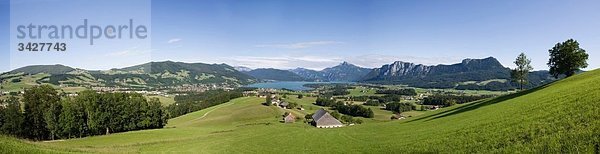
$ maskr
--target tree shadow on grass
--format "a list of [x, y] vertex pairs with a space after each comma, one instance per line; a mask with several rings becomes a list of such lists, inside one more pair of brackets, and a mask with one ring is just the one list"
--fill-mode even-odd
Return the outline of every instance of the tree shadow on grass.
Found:
[[462, 113], [477, 109], [485, 106], [494, 104], [515, 98], [546, 88], [550, 84], [546, 84], [546, 85], [541, 86], [531, 89], [511, 94], [500, 96], [495, 98], [479, 100], [459, 107], [430, 115], [422, 117], [409, 121], [407, 122], [411, 122], [426, 119], [428, 119], [424, 121], [429, 121], [435, 119]]

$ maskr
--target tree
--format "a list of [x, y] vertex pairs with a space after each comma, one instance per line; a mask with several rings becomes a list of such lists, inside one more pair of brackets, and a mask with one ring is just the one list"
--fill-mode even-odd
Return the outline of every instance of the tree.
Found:
[[43, 113], [44, 117], [44, 121], [46, 122], [46, 127], [50, 133], [50, 140], [54, 140], [57, 135], [61, 132], [61, 129], [59, 125], [59, 118], [61, 111], [61, 107], [62, 109], [61, 103], [58, 101], [51, 101], [46, 105], [47, 107]]
[[549, 62], [547, 64], [550, 68], [550, 73], [557, 79], [562, 73], [568, 77], [574, 75], [576, 71], [580, 70], [581, 68], [585, 68], [589, 65], [587, 63], [588, 55], [585, 50], [579, 47], [579, 43], [576, 40], [570, 39], [561, 43], [557, 43], [553, 48], [549, 50], [550, 56]]
[[301, 95], [300, 93], [297, 97], [298, 99], [302, 99], [303, 97], [302, 93]]
[[45, 112], [51, 107], [56, 107], [49, 104], [54, 104], [59, 102], [60, 98], [54, 88], [48, 85], [43, 85], [41, 86], [35, 86], [29, 89], [26, 89], [22, 99], [24, 103], [25, 115], [25, 127], [28, 138], [37, 140], [41, 140], [48, 139], [50, 132], [48, 129], [48, 126], [46, 122], [46, 115], [50, 118], [49, 112]]
[[527, 78], [530, 71], [533, 70], [532, 66], [530, 65], [531, 61], [532, 60], [528, 59], [524, 53], [521, 53], [516, 59], [514, 62], [516, 64], [516, 68], [511, 71], [511, 76], [512, 80], [520, 85], [520, 89], [523, 90], [523, 85], [527, 83]]
[[341, 121], [348, 124], [351, 123], [355, 122], [354, 121], [354, 118], [351, 116], [346, 115], [342, 115], [340, 118]]
[[9, 99], [4, 102], [8, 104], [7, 105], [6, 108], [0, 109], [0, 113], [4, 119], [1, 125], [0, 126], [0, 133], [14, 136], [21, 137], [25, 135], [23, 130], [25, 117], [24, 116], [21, 110], [20, 104], [17, 98], [15, 97], [10, 97]]
[[374, 116], [374, 112], [370, 109], [372, 108], [368, 108], [367, 115], [366, 117], [369, 118], [373, 118]]
[[149, 113], [148, 117], [150, 118], [151, 123], [150, 128], [160, 128], [164, 127], [167, 123], [169, 117], [168, 116], [165, 111], [164, 111], [158, 98], [153, 98], [155, 99], [151, 99], [148, 101]]
[[298, 107], [298, 104], [294, 102], [290, 102], [287, 107], [290, 109], [296, 109], [294, 108]]
[[268, 106], [272, 105], [272, 95], [271, 94], [267, 94], [266, 97], [265, 105]]
[[59, 122], [61, 130], [61, 138], [70, 138], [72, 137], [79, 132], [78, 127], [79, 129], [78, 125], [83, 125], [83, 123], [79, 123], [78, 119], [79, 120], [82, 120], [77, 117], [76, 116], [76, 112], [77, 112], [74, 107], [74, 102], [69, 99], [67, 99], [62, 101], [62, 110], [60, 115], [59, 116]]

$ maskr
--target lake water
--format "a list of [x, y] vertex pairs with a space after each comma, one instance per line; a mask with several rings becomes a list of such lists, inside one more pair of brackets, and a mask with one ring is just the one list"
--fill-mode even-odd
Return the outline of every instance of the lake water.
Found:
[[257, 83], [244, 86], [247, 87], [264, 88], [281, 89], [300, 90], [310, 90], [313, 89], [309, 87], [305, 87], [302, 85], [309, 84], [318, 84], [337, 83], [349, 83], [347, 82], [312, 82], [294, 81], [276, 81], [278, 82], [273, 82]]

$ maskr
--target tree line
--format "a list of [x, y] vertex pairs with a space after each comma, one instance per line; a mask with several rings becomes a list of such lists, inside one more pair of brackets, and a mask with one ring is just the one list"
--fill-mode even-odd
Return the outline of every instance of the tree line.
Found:
[[334, 87], [330, 88], [330, 90], [323, 95], [333, 96], [346, 95], [350, 94], [351, 93], [347, 90], [351, 88], [350, 86], [336, 84]]
[[410, 103], [406, 103], [392, 102], [394, 103], [390, 103], [386, 104], [385, 110], [387, 110], [391, 111], [395, 113], [400, 113], [408, 111], [416, 110], [416, 106], [414, 104]]
[[474, 101], [491, 97], [494, 97], [491, 95], [481, 95], [477, 96], [463, 95], [432, 95], [434, 96], [425, 97], [422, 104], [425, 105], [434, 105], [451, 106], [456, 104], [460, 104]]
[[21, 110], [20, 101], [13, 97], [3, 102], [8, 105], [4, 108], [0, 109], [0, 133], [8, 135], [35, 140], [64, 139], [89, 136], [136, 130], [160, 128], [167, 124], [168, 115], [164, 110], [158, 99], [147, 99], [140, 94], [114, 93], [98, 93], [94, 91], [81, 91], [77, 97], [65, 97], [57, 93], [56, 89], [46, 85], [26, 89], [21, 100], [23, 103], [23, 110]]
[[367, 118], [373, 118], [374, 116], [374, 112], [369, 108], [363, 107], [365, 106], [353, 104], [347, 105], [342, 102], [337, 102], [335, 106], [332, 108], [343, 114], [349, 115], [352, 116], [357, 116]]
[[393, 94], [398, 95], [413, 96], [417, 95], [416, 90], [411, 88], [407, 88], [405, 89], [394, 89], [378, 90], [377, 89], [376, 94]]
[[368, 118], [370, 118], [374, 117], [374, 112], [369, 108], [367, 108], [361, 105], [356, 105], [352, 104], [348, 105], [340, 101], [336, 102], [334, 101], [336, 100], [319, 97], [316, 101], [315, 104], [321, 106], [333, 107], [331, 108], [343, 114], [344, 114], [352, 116], [358, 116]]

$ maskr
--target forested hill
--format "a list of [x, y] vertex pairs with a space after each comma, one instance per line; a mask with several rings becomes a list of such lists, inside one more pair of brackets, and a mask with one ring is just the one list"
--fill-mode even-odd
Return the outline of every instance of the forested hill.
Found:
[[[48, 83], [56, 85], [75, 86], [108, 86], [131, 87], [145, 87], [174, 86], [186, 84], [217, 84], [240, 85], [257, 82], [255, 78], [236, 70], [232, 67], [226, 64], [185, 63], [181, 62], [163, 61], [165, 62], [152, 62], [130, 67], [96, 71], [79, 69], [75, 69], [67, 66], [59, 65], [38, 65], [22, 67], [9, 72], [2, 73], [0, 76], [0, 81], [10, 81], [19, 82], [25, 78], [33, 78], [30, 84], [37, 84]], [[36, 78], [30, 77], [34, 74]]]
[[11, 71], [6, 73], [16, 74], [20, 73], [29, 74], [36, 74], [40, 73], [55, 74], [65, 74], [69, 72], [74, 71], [75, 69], [70, 67], [58, 64], [54, 65], [34, 65], [22, 67]]
[[346, 62], [343, 62], [338, 65], [332, 67], [326, 68], [320, 71], [313, 70], [302, 68], [298, 68], [290, 70], [296, 74], [305, 78], [318, 81], [359, 81], [373, 69], [365, 68]]

